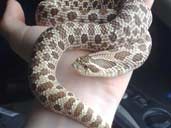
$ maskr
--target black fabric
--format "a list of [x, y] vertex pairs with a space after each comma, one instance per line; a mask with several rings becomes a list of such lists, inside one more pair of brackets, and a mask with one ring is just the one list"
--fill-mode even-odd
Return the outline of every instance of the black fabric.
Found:
[[4, 13], [6, 7], [7, 1], [8, 0], [1, 0], [0, 3], [0, 19], [1, 19]]

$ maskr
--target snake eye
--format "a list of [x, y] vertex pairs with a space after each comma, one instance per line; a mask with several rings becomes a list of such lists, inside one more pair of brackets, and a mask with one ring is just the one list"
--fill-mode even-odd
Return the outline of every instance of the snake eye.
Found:
[[88, 69], [88, 66], [86, 65], [84, 65], [84, 69]]

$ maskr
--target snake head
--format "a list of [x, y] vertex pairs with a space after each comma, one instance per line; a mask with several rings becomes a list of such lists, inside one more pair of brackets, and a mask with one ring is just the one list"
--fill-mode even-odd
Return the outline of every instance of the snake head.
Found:
[[80, 57], [76, 59], [72, 65], [76, 71], [77, 70], [81, 75], [92, 76], [98, 76], [96, 74], [101, 70], [95, 65], [91, 62], [91, 59], [93, 59], [89, 56], [83, 56], [85, 57]]

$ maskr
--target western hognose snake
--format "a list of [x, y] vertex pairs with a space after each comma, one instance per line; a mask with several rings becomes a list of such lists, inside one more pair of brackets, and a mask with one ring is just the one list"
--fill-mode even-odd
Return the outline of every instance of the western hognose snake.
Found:
[[45, 107], [57, 113], [63, 114], [76, 120], [90, 128], [108, 128], [110, 127], [101, 116], [96, 113], [89, 107], [61, 85], [55, 76], [57, 64], [64, 51], [72, 48], [86, 49], [92, 52], [86, 56], [78, 58], [73, 64], [73, 67], [82, 75], [104, 77], [114, 77], [131, 71], [141, 66], [148, 57], [151, 49], [151, 37], [148, 30], [152, 21], [152, 15], [150, 10], [146, 6], [143, 0], [43, 0], [38, 6], [36, 14], [37, 25], [50, 26], [46, 31], [41, 34], [34, 46], [31, 65], [31, 86], [35, 95]]

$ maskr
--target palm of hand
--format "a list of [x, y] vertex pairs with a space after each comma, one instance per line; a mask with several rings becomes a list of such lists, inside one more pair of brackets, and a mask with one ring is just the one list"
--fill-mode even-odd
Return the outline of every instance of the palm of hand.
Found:
[[[126, 88], [131, 75], [131, 73], [121, 76], [114, 78], [99, 78], [82, 76], [75, 71], [72, 67], [71, 65], [74, 60], [80, 56], [87, 54], [87, 52], [83, 51], [73, 50], [75, 51], [69, 51], [65, 52], [60, 61], [57, 70], [56, 75], [59, 80], [64, 87], [68, 90], [74, 92], [76, 96], [93, 108], [106, 119], [112, 119], [122, 96]], [[105, 111], [100, 108], [107, 108]], [[110, 120], [111, 124], [112, 120]]]

